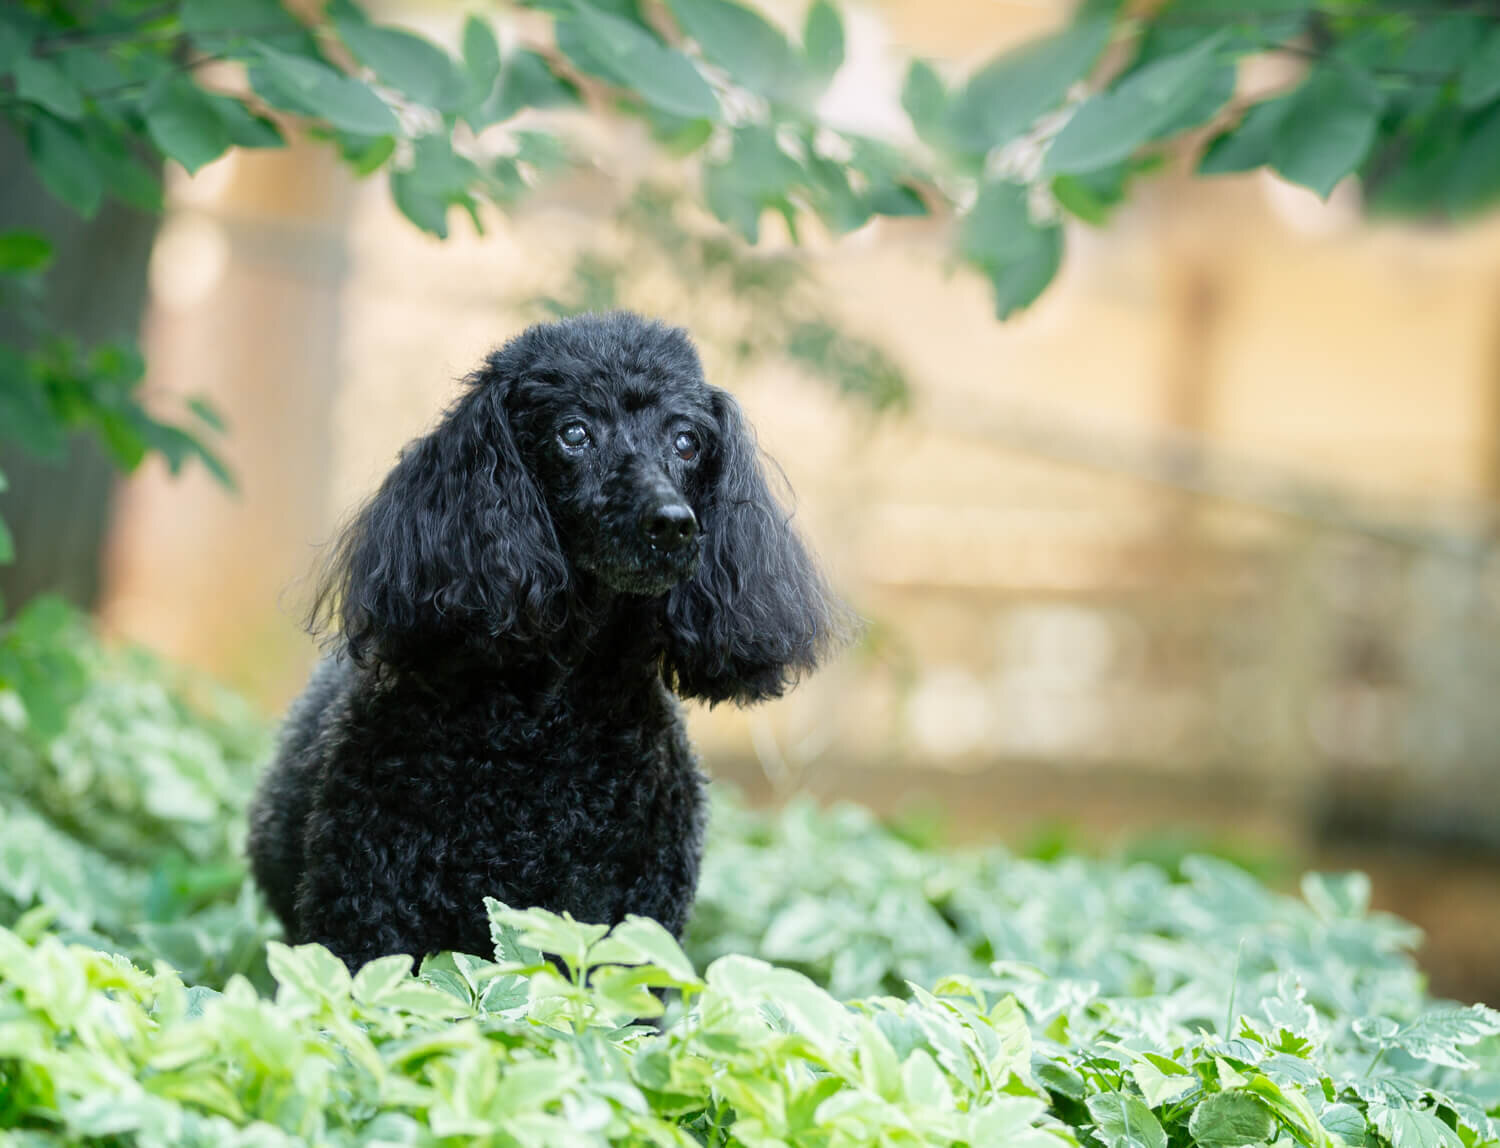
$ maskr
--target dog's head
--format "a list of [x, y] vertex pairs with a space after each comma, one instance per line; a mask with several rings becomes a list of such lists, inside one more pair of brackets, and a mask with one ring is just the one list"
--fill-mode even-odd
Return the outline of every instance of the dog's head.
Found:
[[697, 353], [683, 331], [624, 312], [535, 326], [492, 354], [435, 431], [413, 444], [340, 541], [320, 589], [315, 621], [339, 614], [344, 641], [352, 657], [397, 664], [441, 658], [455, 643], [504, 655], [511, 642], [542, 648], [585, 607], [579, 596], [585, 586], [657, 605], [663, 672], [683, 695], [749, 701], [777, 695], [843, 634], [845, 616], [766, 483], [757, 448], [733, 398], [705, 382]]
[[712, 465], [711, 448], [721, 440], [713, 395], [703, 379], [697, 355], [682, 331], [619, 314], [569, 321], [533, 329], [489, 359], [489, 375], [504, 391], [503, 407], [522, 467], [536, 486], [568, 563], [619, 593], [652, 596], [664, 594], [696, 572], [704, 552], [704, 513]]

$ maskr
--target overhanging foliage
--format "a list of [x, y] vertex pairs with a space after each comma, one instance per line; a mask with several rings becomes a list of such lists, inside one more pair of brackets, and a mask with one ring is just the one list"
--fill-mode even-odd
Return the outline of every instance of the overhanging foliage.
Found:
[[[375, 23], [352, 0], [330, 0], [314, 20], [292, 15], [279, 0], [116, 0], [68, 5], [27, 0], [0, 11], [0, 113], [26, 141], [33, 165], [52, 194], [87, 216], [107, 197], [158, 211], [162, 156], [194, 172], [232, 148], [281, 147], [289, 127], [326, 139], [360, 175], [385, 170], [396, 205], [420, 228], [445, 237], [454, 206], [481, 224], [480, 203], [508, 204], [569, 157], [560, 121], [517, 121], [520, 112], [580, 106], [591, 114], [639, 116], [669, 151], [700, 156], [700, 195], [714, 214], [753, 244], [767, 210], [781, 215], [794, 236], [809, 215], [837, 235], [881, 216], [953, 214], [958, 256], [990, 278], [1000, 318], [1034, 302], [1062, 265], [1066, 218], [1102, 225], [1136, 178], [1185, 145], [1205, 176], [1266, 167], [1325, 196], [1347, 174], [1360, 175], [1371, 210], [1458, 220], [1500, 199], [1500, 18], [1492, 6], [1441, 0], [1170, 0], [1146, 11], [1111, 0], [1088, 0], [1061, 31], [998, 56], [968, 76], [945, 77], [926, 61], [911, 62], [902, 97], [913, 140], [876, 140], [824, 122], [818, 103], [845, 60], [844, 20], [830, 0], [814, 0], [797, 35], [732, 0], [529, 0], [552, 17], [552, 37], [503, 50], [486, 13], [470, 16], [453, 52], [407, 30]], [[198, 402], [171, 419], [150, 412], [139, 396], [140, 361], [128, 347], [87, 350], [43, 329], [26, 353], [0, 347], [0, 431], [33, 451], [56, 451], [65, 429], [92, 428], [125, 470], [157, 450], [176, 468], [196, 456], [228, 480], [205, 440], [219, 428], [212, 410]], [[0, 303], [26, 311], [52, 253], [46, 235], [0, 232]], [[1306, 61], [1283, 90], [1237, 96], [1238, 63], [1268, 52]], [[0, 523], [0, 563], [13, 548]]]

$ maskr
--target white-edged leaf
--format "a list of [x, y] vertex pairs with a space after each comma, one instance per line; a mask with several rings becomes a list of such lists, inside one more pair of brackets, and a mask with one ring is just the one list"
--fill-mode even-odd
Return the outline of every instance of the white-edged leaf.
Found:
[[1431, 1112], [1415, 1108], [1393, 1107], [1381, 1104], [1370, 1104], [1367, 1114], [1377, 1131], [1395, 1148], [1464, 1148], [1462, 1140], [1456, 1132], [1437, 1116]]
[[1269, 1142], [1277, 1126], [1271, 1111], [1259, 1097], [1246, 1091], [1234, 1090], [1214, 1094], [1204, 1099], [1194, 1110], [1189, 1123], [1189, 1130], [1201, 1148], [1238, 1148], [1242, 1145]]
[[1167, 1148], [1167, 1136], [1159, 1120], [1139, 1097], [1126, 1093], [1110, 1092], [1089, 1096], [1085, 1103], [1105, 1143], [1117, 1143], [1122, 1139], [1132, 1145], [1138, 1145], [1144, 1148]]
[[355, 999], [364, 1004], [379, 1004], [382, 996], [409, 978], [413, 965], [412, 958], [407, 953], [379, 958], [366, 964], [355, 976], [352, 985], [352, 993]]

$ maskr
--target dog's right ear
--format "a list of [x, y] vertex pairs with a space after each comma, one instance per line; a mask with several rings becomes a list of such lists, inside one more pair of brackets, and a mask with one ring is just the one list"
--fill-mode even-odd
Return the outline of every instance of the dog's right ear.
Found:
[[510, 380], [500, 376], [493, 358], [488, 369], [471, 378], [469, 388], [434, 431], [410, 445], [372, 499], [360, 510], [336, 544], [325, 566], [309, 621], [314, 632], [327, 632], [335, 620], [349, 656], [359, 663], [418, 664], [436, 655], [452, 657], [454, 643], [491, 649], [505, 639], [529, 640], [558, 626], [569, 572], [542, 497], [517, 450], [505, 406]]

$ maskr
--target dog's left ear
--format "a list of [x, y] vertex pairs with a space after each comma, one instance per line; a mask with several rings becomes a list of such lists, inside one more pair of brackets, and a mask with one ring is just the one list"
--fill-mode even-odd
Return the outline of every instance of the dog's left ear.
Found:
[[783, 509], [770, 492], [754, 437], [733, 397], [714, 388], [712, 401], [719, 429], [706, 461], [714, 468], [707, 503], [700, 516], [705, 548], [697, 575], [670, 592], [666, 605], [667, 643], [664, 658], [665, 673], [680, 695], [716, 702], [726, 700], [748, 703], [776, 697], [847, 637], [851, 625], [848, 609], [834, 596]]

